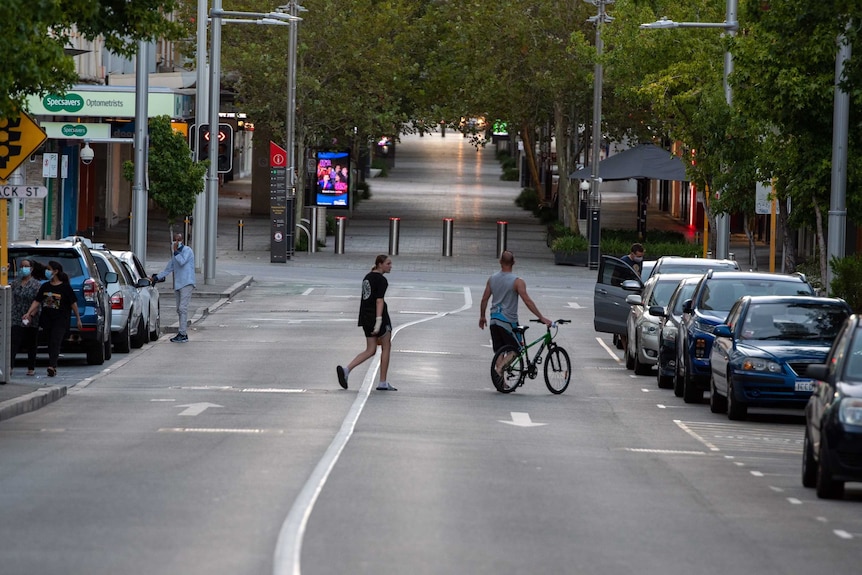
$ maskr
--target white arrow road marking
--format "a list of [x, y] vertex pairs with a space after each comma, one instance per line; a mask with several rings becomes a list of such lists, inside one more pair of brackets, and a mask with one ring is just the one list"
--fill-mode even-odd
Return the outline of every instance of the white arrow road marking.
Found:
[[579, 304], [576, 302], [568, 302], [568, 306], [571, 308], [576, 309], [583, 309], [583, 307]]
[[532, 422], [529, 414], [524, 412], [511, 412], [511, 421], [505, 420], [497, 420], [502, 423], [522, 427], [531, 427], [548, 425], [545, 423], [536, 423]]
[[200, 403], [180, 405], [176, 407], [185, 407], [186, 409], [177, 415], [184, 416], [196, 416], [202, 413], [207, 409], [211, 407], [216, 407], [220, 408], [224, 406], [216, 404], [205, 402]]

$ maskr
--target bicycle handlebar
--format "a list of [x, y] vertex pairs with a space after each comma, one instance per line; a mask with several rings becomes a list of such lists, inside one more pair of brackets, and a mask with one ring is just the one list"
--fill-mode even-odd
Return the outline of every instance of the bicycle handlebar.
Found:
[[[548, 328], [553, 327], [564, 324], [571, 323], [572, 320], [560, 319], [557, 320], [552, 322], [551, 326], [548, 326]], [[537, 319], [531, 319], [530, 321], [532, 322], [541, 323], [541, 320]]]

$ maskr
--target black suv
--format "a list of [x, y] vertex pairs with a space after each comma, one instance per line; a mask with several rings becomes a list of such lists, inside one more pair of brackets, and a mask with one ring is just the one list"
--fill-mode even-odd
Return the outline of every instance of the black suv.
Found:
[[[10, 265], [9, 275], [10, 280], [17, 276], [19, 263], [25, 259], [47, 265], [51, 260], [61, 264], [65, 273], [69, 276], [71, 285], [77, 296], [77, 301], [82, 323], [82, 329], [78, 331], [76, 319], [73, 314], [61, 351], [67, 353], [86, 353], [87, 363], [91, 365], [100, 365], [111, 356], [111, 310], [109, 296], [89, 249], [81, 239], [63, 240], [10, 243], [8, 250]], [[40, 330], [40, 345], [46, 344]]]

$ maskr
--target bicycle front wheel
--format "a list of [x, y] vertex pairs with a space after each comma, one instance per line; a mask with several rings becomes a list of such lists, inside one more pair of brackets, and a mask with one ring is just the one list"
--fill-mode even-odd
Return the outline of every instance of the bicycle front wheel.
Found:
[[499, 349], [495, 354], [491, 364], [491, 378], [494, 385], [497, 390], [502, 393], [510, 393], [516, 389], [523, 381], [526, 374], [524, 359], [518, 347], [508, 345]]
[[545, 380], [548, 390], [554, 394], [560, 394], [564, 392], [569, 384], [571, 376], [571, 367], [569, 357], [565, 349], [555, 346], [549, 350], [545, 358], [544, 375]]

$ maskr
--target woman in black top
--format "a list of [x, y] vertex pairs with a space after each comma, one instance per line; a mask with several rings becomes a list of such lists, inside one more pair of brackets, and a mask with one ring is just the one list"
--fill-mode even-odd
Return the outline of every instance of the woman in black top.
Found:
[[56, 375], [57, 364], [61, 345], [70, 322], [70, 313], [74, 311], [77, 321], [77, 326], [80, 331], [82, 326], [76, 295], [70, 284], [68, 275], [64, 272], [61, 264], [55, 261], [50, 261], [45, 272], [48, 281], [42, 284], [26, 315], [28, 321], [32, 321], [41, 305], [40, 326], [47, 333], [48, 341], [49, 366], [47, 370], [48, 376], [52, 377]]
[[389, 284], [384, 275], [392, 270], [392, 259], [386, 255], [378, 255], [375, 261], [375, 265], [363, 280], [358, 323], [363, 329], [366, 340], [366, 349], [358, 354], [347, 366], [337, 365], [337, 375], [340, 386], [346, 389], [350, 371], [368, 359], [375, 355], [377, 346], [381, 346], [380, 381], [376, 390], [397, 391], [387, 380], [388, 370], [390, 358], [392, 327], [386, 303], [384, 297]]

